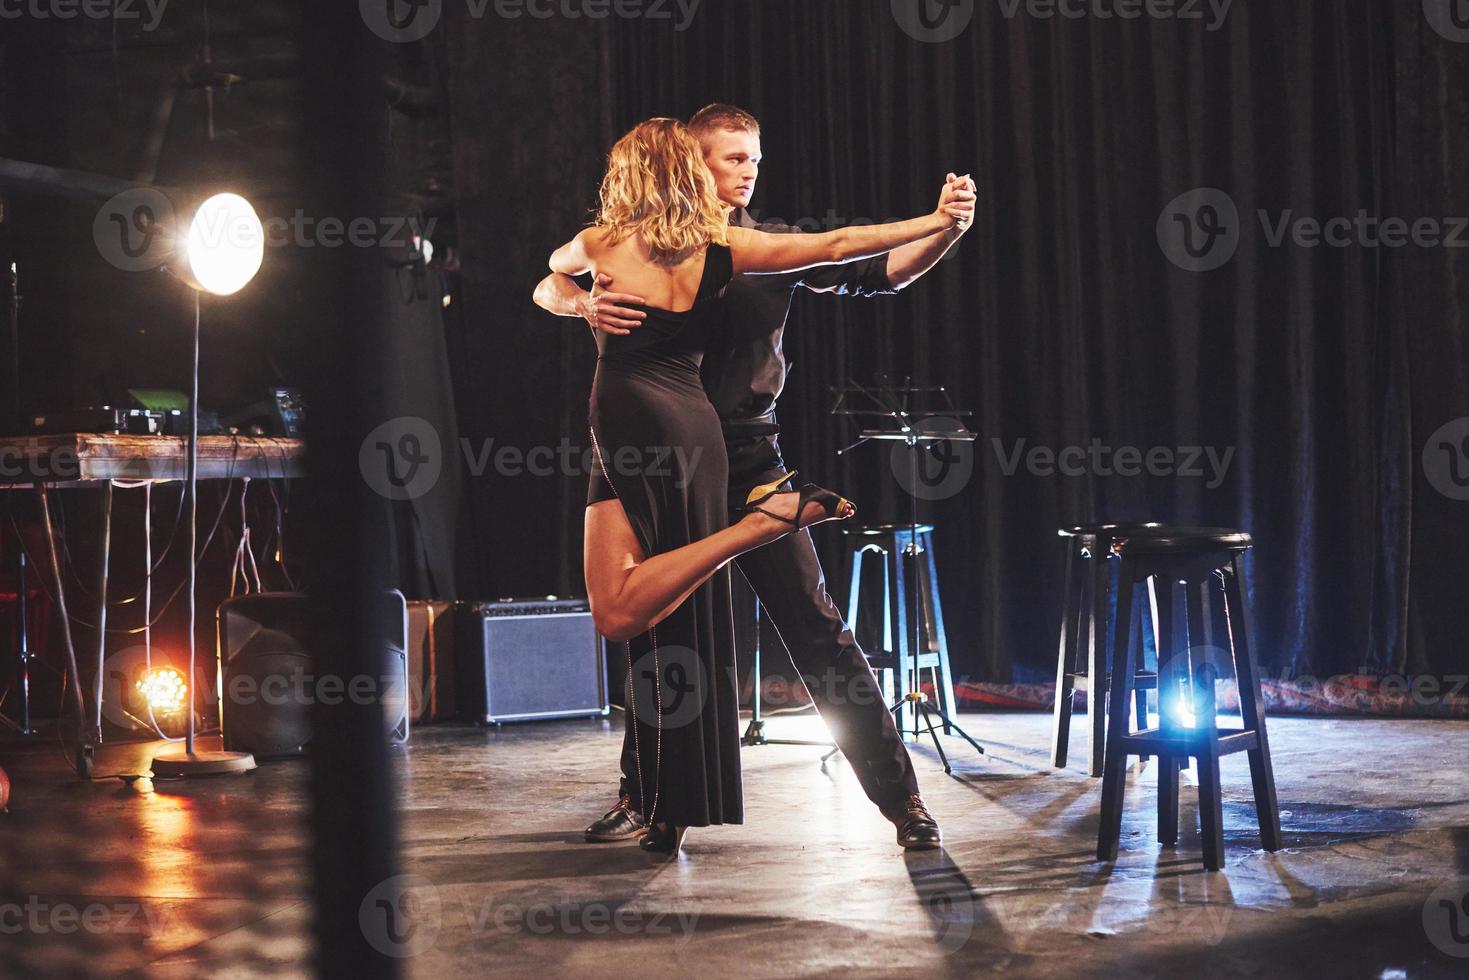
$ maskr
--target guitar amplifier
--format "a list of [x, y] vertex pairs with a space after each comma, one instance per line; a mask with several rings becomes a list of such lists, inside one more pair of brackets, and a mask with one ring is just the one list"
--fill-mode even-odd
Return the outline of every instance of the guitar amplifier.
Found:
[[498, 725], [506, 722], [608, 715], [610, 711], [605, 673], [603, 647], [585, 600], [529, 599], [466, 604], [455, 612], [461, 631], [456, 642], [460, 675], [457, 692], [460, 704], [478, 722]]

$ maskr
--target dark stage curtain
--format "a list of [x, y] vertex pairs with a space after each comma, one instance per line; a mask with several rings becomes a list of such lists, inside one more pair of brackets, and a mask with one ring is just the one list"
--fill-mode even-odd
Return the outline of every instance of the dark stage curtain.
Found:
[[[545, 315], [530, 299], [535, 285], [546, 273], [549, 253], [584, 223], [601, 175], [601, 160], [614, 134], [605, 98], [608, 39], [605, 21], [474, 18], [461, 5], [447, 4], [445, 10], [459, 235], [463, 253], [461, 328], [451, 334], [450, 343], [463, 458], [474, 525], [464, 546], [478, 548], [478, 596], [585, 595], [581, 566], [582, 510], [586, 494], [586, 407], [596, 347], [585, 323]], [[552, 450], [552, 459], [526, 457], [537, 448]]]
[[[385, 267], [382, 271], [383, 308], [387, 311], [382, 350], [376, 352], [382, 365], [383, 390], [377, 393], [378, 423], [362, 461], [380, 513], [376, 523], [390, 538], [381, 551], [388, 557], [389, 580], [410, 599], [458, 599], [456, 565], [464, 561], [459, 532], [463, 471], [457, 463], [459, 440], [452, 385], [445, 383], [449, 369], [442, 312], [443, 282], [436, 270], [399, 266]], [[397, 493], [386, 481], [385, 445], [400, 476], [407, 478], [406, 493]], [[415, 458], [427, 461], [415, 467], [410, 461]], [[429, 467], [420, 478], [419, 466]]]
[[[829, 415], [831, 385], [886, 376], [948, 387], [978, 433], [968, 485], [922, 511], [939, 526], [936, 545], [955, 671], [980, 681], [1037, 681], [1053, 676], [1061, 565], [1055, 527], [1078, 519], [1150, 520], [1243, 527], [1256, 534], [1251, 593], [1262, 660], [1271, 674], [1464, 670], [1469, 523], [1440, 462], [1469, 467], [1469, 447], [1433, 448], [1429, 436], [1469, 412], [1465, 341], [1465, 248], [1303, 245], [1271, 240], [1282, 219], [1435, 218], [1446, 235], [1469, 204], [1461, 173], [1469, 152], [1469, 48], [1435, 32], [1416, 3], [1235, 2], [1216, 31], [1204, 20], [1005, 17], [1003, 4], [956, 4], [973, 18], [953, 40], [923, 43], [901, 29], [888, 0], [704, 3], [684, 31], [667, 21], [508, 21], [468, 25], [454, 38], [456, 157], [466, 255], [466, 324], [456, 378], [464, 431], [522, 446], [585, 441], [585, 399], [595, 355], [585, 326], [539, 313], [528, 299], [549, 252], [584, 221], [611, 138], [648, 115], [687, 116], [708, 101], [733, 101], [762, 119], [765, 160], [755, 211], [812, 228], [911, 215], [931, 208], [946, 170], [973, 172], [981, 191], [979, 220], [952, 257], [900, 296], [860, 301], [801, 294], [785, 342], [795, 370], [780, 407], [788, 460], [811, 478], [851, 493], [867, 518], [906, 519], [908, 503], [880, 446], [835, 457], [851, 434]], [[492, 594], [578, 591], [583, 475], [517, 479], [490, 473], [470, 480]], [[1159, 217], [1176, 197], [1197, 188], [1218, 188], [1238, 214], [1220, 219], [1239, 239], [1232, 258], [1208, 272], [1179, 268], [1160, 245]], [[1178, 466], [1199, 446], [1198, 474], [1118, 476], [1110, 456], [1075, 477], [1026, 467], [1026, 451], [1094, 446], [1172, 449]], [[837, 588], [839, 534], [817, 533]], [[472, 69], [494, 63], [497, 89]]]

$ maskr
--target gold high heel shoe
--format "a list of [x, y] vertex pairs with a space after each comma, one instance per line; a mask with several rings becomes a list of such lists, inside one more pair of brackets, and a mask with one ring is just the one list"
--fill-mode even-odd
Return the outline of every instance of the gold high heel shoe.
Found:
[[[856, 513], [855, 505], [841, 495], [811, 483], [806, 484], [794, 491], [780, 491], [779, 487], [797, 474], [794, 470], [770, 482], [754, 487], [748, 495], [745, 505], [740, 509], [744, 512], [757, 512], [791, 525], [798, 530], [833, 519], [848, 519]], [[799, 494], [796, 517], [792, 518], [774, 513], [759, 506], [780, 492], [795, 492]], [[825, 512], [825, 516], [805, 523], [800, 523], [800, 516], [809, 502], [818, 502]]]

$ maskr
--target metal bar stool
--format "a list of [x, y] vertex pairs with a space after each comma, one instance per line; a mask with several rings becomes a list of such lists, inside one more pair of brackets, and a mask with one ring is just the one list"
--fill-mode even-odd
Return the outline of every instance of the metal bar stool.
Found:
[[[1136, 584], [1153, 579], [1152, 592], [1158, 614], [1160, 727], [1129, 734], [1124, 720], [1133, 689], [1133, 643], [1120, 618], [1114, 635], [1118, 661], [1109, 689], [1109, 715], [1114, 720], [1107, 733], [1097, 859], [1114, 862], [1119, 849], [1127, 756], [1159, 756], [1158, 839], [1163, 844], [1176, 844], [1178, 832], [1178, 770], [1191, 757], [1197, 760], [1203, 860], [1206, 869], [1219, 870], [1224, 864], [1219, 758], [1235, 752], [1247, 751], [1263, 848], [1273, 852], [1281, 847], [1280, 823], [1255, 650], [1245, 601], [1243, 555], [1253, 545], [1249, 533], [1219, 528], [1158, 528], [1115, 538], [1111, 548], [1120, 557], [1118, 595], [1119, 608], [1131, 602]], [[1214, 683], [1230, 660], [1238, 682], [1242, 727], [1219, 729], [1215, 713]], [[1228, 650], [1214, 646], [1210, 597], [1222, 590]], [[1174, 582], [1184, 586], [1188, 645], [1179, 644], [1172, 593]], [[1193, 714], [1181, 694], [1187, 685]]]
[[[1063, 612], [1060, 633], [1053, 725], [1052, 763], [1055, 768], [1066, 768], [1075, 689], [1085, 691], [1090, 734], [1089, 776], [1102, 776], [1106, 718], [1105, 701], [1109, 663], [1115, 662], [1115, 656], [1109, 656], [1107, 626], [1111, 594], [1108, 558], [1113, 540], [1120, 536], [1163, 527], [1155, 522], [1139, 523], [1103, 523], [1067, 526], [1057, 530], [1066, 547]], [[1156, 674], [1142, 670], [1142, 659], [1134, 686], [1138, 729], [1147, 728], [1148, 689], [1156, 686]], [[1118, 619], [1138, 620], [1133, 608], [1117, 604]], [[1089, 572], [1081, 567], [1081, 561], [1091, 560]], [[1151, 626], [1151, 616], [1142, 620]]]
[[[919, 609], [911, 610], [904, 558], [914, 537], [912, 525], [878, 524], [842, 528], [851, 556], [847, 624], [857, 637], [864, 555], [873, 551], [882, 557], [883, 587], [881, 644], [862, 643], [870, 664], [878, 673], [884, 696], [895, 703], [921, 687], [921, 671], [927, 670], [945, 718], [942, 728], [946, 735], [952, 732], [947, 717], [957, 711], [933, 547], [933, 524], [918, 523], [914, 568], [918, 577]], [[898, 713], [898, 729], [909, 740], [916, 740], [921, 732], [917, 710], [906, 700]], [[916, 662], [911, 648], [913, 628], [909, 615], [919, 616], [921, 645]]]

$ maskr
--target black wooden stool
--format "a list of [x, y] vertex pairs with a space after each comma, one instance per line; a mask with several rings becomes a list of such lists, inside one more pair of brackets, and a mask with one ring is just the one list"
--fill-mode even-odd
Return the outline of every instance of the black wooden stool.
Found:
[[[1159, 727], [1129, 734], [1125, 717], [1133, 689], [1131, 632], [1119, 617], [1114, 639], [1117, 656], [1109, 691], [1109, 713], [1097, 857], [1103, 861], [1115, 861], [1119, 847], [1127, 756], [1158, 756], [1158, 840], [1175, 845], [1178, 834], [1178, 770], [1191, 757], [1198, 761], [1199, 807], [1205, 868], [1218, 871], [1224, 863], [1219, 757], [1247, 750], [1263, 848], [1273, 852], [1281, 846], [1279, 815], [1265, 723], [1258, 667], [1245, 601], [1243, 555], [1253, 545], [1249, 533], [1219, 528], [1159, 528], [1116, 537], [1111, 548], [1119, 557], [1118, 609], [1130, 605], [1135, 585], [1151, 579], [1159, 655]], [[1238, 684], [1242, 728], [1221, 730], [1216, 726], [1214, 685], [1224, 659], [1231, 659]], [[1223, 591], [1226, 652], [1214, 644], [1210, 596]], [[1185, 594], [1187, 646], [1177, 641], [1172, 584], [1181, 583]], [[1185, 682], [1191, 693], [1193, 718], [1185, 719], [1179, 698]]]
[[[872, 668], [878, 672], [884, 696], [894, 703], [921, 689], [920, 671], [928, 669], [940, 707], [945, 714], [943, 732], [952, 733], [947, 716], [957, 712], [932, 541], [932, 524], [918, 524], [915, 561], [918, 578], [919, 608], [912, 611], [903, 558], [914, 536], [912, 524], [876, 524], [842, 528], [851, 556], [847, 624], [856, 637], [864, 555], [875, 551], [883, 557], [882, 645], [862, 644]], [[920, 732], [918, 711], [906, 700], [898, 715], [898, 731], [916, 740]], [[916, 663], [912, 652], [913, 628], [908, 615], [918, 615], [921, 644]]]
[[[1052, 759], [1054, 768], [1064, 768], [1067, 763], [1074, 690], [1085, 691], [1090, 734], [1089, 776], [1102, 776], [1105, 739], [1107, 675], [1115, 656], [1109, 656], [1107, 626], [1111, 594], [1108, 558], [1115, 537], [1163, 526], [1154, 522], [1142, 523], [1107, 523], [1067, 526], [1057, 530], [1066, 545], [1063, 611], [1058, 657], [1053, 726]], [[1155, 686], [1155, 675], [1143, 670], [1141, 657], [1134, 686], [1138, 729], [1146, 729], [1148, 717], [1147, 689]], [[1118, 604], [1117, 616], [1134, 618], [1134, 609]], [[1080, 567], [1083, 560], [1091, 560], [1088, 574]]]

